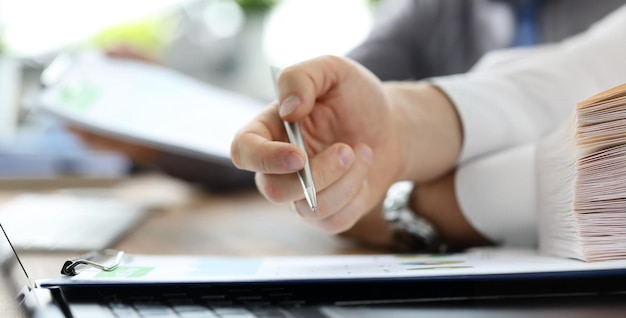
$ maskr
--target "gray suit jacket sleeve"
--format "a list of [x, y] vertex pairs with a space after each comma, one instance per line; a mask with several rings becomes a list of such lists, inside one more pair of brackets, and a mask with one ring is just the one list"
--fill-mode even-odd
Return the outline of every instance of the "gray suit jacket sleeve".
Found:
[[[524, 0], [390, 0], [393, 7], [381, 11], [377, 22], [366, 40], [346, 55], [369, 69], [382, 80], [417, 80], [435, 76], [463, 73], [467, 71], [486, 53], [495, 49], [510, 47], [515, 31], [515, 6]], [[537, 14], [539, 44], [557, 42], [585, 30], [591, 25], [625, 3], [625, 0], [604, 0], [600, 1], [578, 0], [543, 0]]]
[[476, 40], [481, 26], [476, 23], [475, 14], [476, 1], [438, 0], [405, 0], [400, 2], [396, 1], [397, 6], [383, 11], [367, 39], [347, 55], [369, 69], [382, 80], [398, 80], [421, 79], [429, 77], [464, 72], [468, 70], [486, 50]]

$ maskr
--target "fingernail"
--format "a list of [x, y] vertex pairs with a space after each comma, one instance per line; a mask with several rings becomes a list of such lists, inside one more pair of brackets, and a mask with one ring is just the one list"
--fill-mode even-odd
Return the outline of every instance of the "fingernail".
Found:
[[304, 162], [301, 157], [297, 155], [294, 153], [288, 153], [284, 158], [285, 165], [286, 165], [288, 169], [295, 171], [302, 169], [304, 165]]
[[354, 156], [352, 151], [351, 151], [346, 147], [342, 147], [339, 149], [339, 153], [338, 155], [340, 164], [345, 168], [347, 168], [351, 165], [354, 160]]
[[292, 95], [288, 97], [282, 102], [282, 103], [279, 108], [279, 115], [282, 117], [286, 116], [290, 114], [301, 104], [300, 99], [296, 96]]
[[373, 155], [371, 148], [367, 146], [362, 146], [357, 149], [357, 152], [360, 157], [369, 164], [371, 164]]

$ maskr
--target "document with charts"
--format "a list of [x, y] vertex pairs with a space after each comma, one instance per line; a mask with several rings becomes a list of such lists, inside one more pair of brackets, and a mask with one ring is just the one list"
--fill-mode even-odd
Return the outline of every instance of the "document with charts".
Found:
[[94, 285], [123, 284], [252, 282], [350, 280], [388, 279], [400, 278], [423, 279], [442, 278], [447, 279], [475, 277], [495, 277], [499, 275], [512, 275], [556, 273], [570, 272], [575, 273], [590, 271], [617, 270], [623, 275], [626, 270], [626, 261], [612, 261], [592, 263], [543, 255], [534, 250], [494, 248], [480, 248], [461, 253], [441, 254], [390, 254], [368, 255], [333, 255], [262, 257], [143, 255], [127, 255], [122, 263], [111, 271], [105, 271], [95, 268], [86, 267], [75, 276], [43, 281], [43, 285]]
[[38, 96], [37, 104], [44, 110], [54, 114], [76, 126], [105, 135], [161, 149], [193, 155], [219, 162], [230, 163], [230, 144], [237, 130], [250, 120], [266, 104], [260, 100], [212, 86], [165, 67], [127, 59], [111, 58], [97, 52], [84, 52], [71, 55], [61, 55], [49, 65], [42, 75], [43, 88]]

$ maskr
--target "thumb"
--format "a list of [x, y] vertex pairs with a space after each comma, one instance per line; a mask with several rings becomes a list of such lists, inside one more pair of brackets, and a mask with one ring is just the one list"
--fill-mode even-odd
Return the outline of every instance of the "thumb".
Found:
[[278, 107], [278, 111], [281, 118], [288, 121], [299, 121], [311, 112], [317, 100], [326, 96], [334, 89], [349, 72], [351, 64], [347, 59], [335, 56], [324, 56], [317, 58], [305, 61], [283, 69], [279, 75], [276, 83], [279, 97]]

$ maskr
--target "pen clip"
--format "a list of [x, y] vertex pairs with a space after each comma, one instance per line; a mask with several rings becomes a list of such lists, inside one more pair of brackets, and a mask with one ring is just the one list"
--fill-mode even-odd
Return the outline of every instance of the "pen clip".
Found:
[[[86, 254], [78, 258], [67, 260], [63, 265], [61, 271], [61, 275], [74, 276], [78, 274], [77, 267], [81, 266], [87, 266], [96, 268], [105, 271], [111, 271], [118, 267], [121, 263], [125, 255], [124, 251], [120, 251], [111, 249], [104, 249], [106, 250], [94, 251]], [[110, 264], [105, 264], [94, 261], [96, 259], [101, 259], [103, 258], [107, 259], [114, 258]]]

